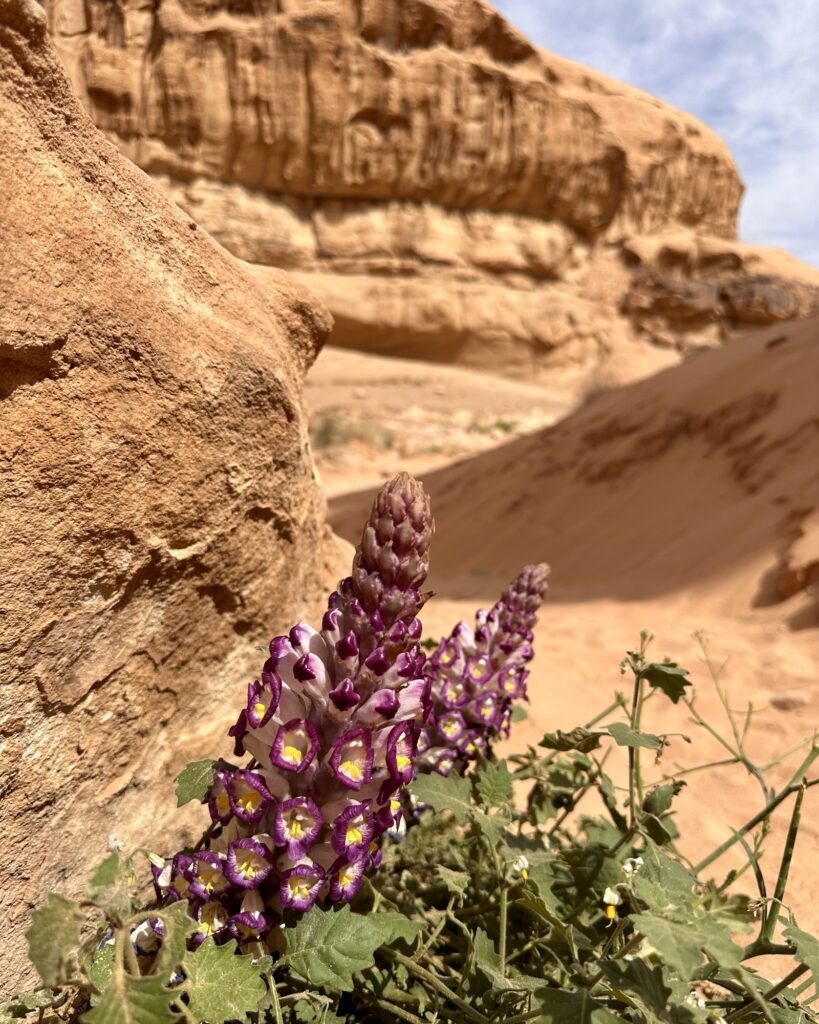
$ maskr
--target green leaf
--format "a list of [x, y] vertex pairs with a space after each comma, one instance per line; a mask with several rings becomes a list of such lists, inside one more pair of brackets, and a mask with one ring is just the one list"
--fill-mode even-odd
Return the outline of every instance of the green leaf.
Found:
[[177, 806], [179, 807], [191, 801], [203, 801], [208, 795], [212, 786], [215, 773], [219, 762], [209, 759], [191, 762], [182, 770], [176, 778], [176, 786]]
[[601, 745], [601, 739], [605, 734], [601, 732], [592, 732], [580, 726], [568, 732], [560, 730], [545, 734], [538, 746], [559, 751], [568, 751], [575, 750], [586, 753], [597, 748]]
[[472, 809], [472, 819], [475, 826], [484, 836], [493, 847], [497, 845], [505, 835], [508, 824], [508, 820], [503, 814], [498, 814], [490, 815], [476, 809]]
[[436, 868], [436, 873], [446, 887], [448, 892], [452, 895], [463, 897], [468, 887], [471, 878], [467, 872], [456, 871], [441, 865]]
[[80, 930], [83, 918], [79, 904], [56, 894], [50, 894], [44, 905], [32, 913], [32, 922], [26, 934], [29, 950], [29, 956], [46, 986], [57, 987], [69, 981], [77, 972], [76, 956], [80, 941]]
[[672, 804], [673, 798], [677, 796], [687, 783], [683, 779], [668, 784], [657, 786], [647, 794], [643, 802], [643, 811], [660, 817], [669, 810]]
[[592, 997], [587, 991], [571, 992], [561, 990], [547, 989], [539, 992], [536, 998], [536, 1007], [542, 1014], [534, 1020], [532, 1024], [622, 1024], [622, 1019], [614, 1015]]
[[497, 762], [487, 762], [483, 764], [475, 775], [477, 792], [481, 804], [487, 808], [508, 806], [513, 797], [512, 776], [508, 770], [505, 759]]
[[546, 911], [558, 921], [560, 912], [558, 901], [552, 890], [552, 886], [556, 882], [557, 878], [551, 865], [545, 862], [541, 862], [528, 867], [528, 882], [535, 888]]
[[695, 902], [693, 891], [695, 878], [679, 861], [667, 856], [655, 844], [648, 842], [642, 854], [644, 863], [634, 877], [634, 890], [638, 898], [650, 907], [654, 913], [671, 913], [675, 912], [689, 919], [694, 912]]
[[345, 991], [352, 991], [354, 987], [353, 975], [373, 965], [375, 949], [401, 938], [411, 942], [422, 926], [395, 912], [360, 915], [351, 912], [348, 904], [339, 911], [325, 911], [315, 908], [303, 916], [294, 928], [286, 930], [287, 950], [281, 961], [288, 964], [292, 972], [310, 984]]
[[517, 703], [513, 705], [511, 715], [511, 722], [514, 723], [525, 721], [528, 719], [528, 712], [521, 704]]
[[685, 688], [692, 685], [685, 677], [689, 675], [688, 670], [679, 667], [675, 662], [666, 662], [662, 663], [650, 663], [642, 669], [640, 676], [648, 681], [652, 687], [659, 689], [675, 704], [684, 696]]
[[115, 849], [97, 867], [87, 887], [88, 896], [95, 904], [105, 911], [106, 915], [115, 920], [123, 921], [131, 915], [132, 903], [129, 887], [129, 876], [132, 871], [132, 865], [128, 862], [123, 862], [119, 853]]
[[446, 778], [436, 773], [419, 775], [412, 784], [410, 792], [420, 803], [430, 805], [436, 812], [451, 811], [459, 823], [466, 822], [474, 809], [471, 798], [471, 785], [468, 779], [452, 774]]
[[647, 939], [660, 955], [664, 963], [684, 981], [690, 981], [703, 959], [698, 936], [691, 924], [668, 920], [651, 914], [639, 914], [632, 917], [634, 925]]
[[162, 920], [165, 930], [160, 950], [157, 956], [155, 973], [171, 973], [182, 964], [187, 952], [187, 939], [197, 929], [197, 923], [188, 915], [188, 903], [182, 899], [151, 913]]
[[189, 998], [189, 1008], [196, 1019], [211, 1024], [222, 1024], [230, 1020], [243, 1019], [248, 1011], [255, 1010], [259, 1001], [266, 994], [266, 987], [253, 963], [253, 957], [236, 955], [237, 944], [233, 939], [221, 946], [217, 946], [212, 939], [207, 939], [198, 949], [185, 955], [182, 966], [187, 979], [184, 986]]
[[798, 962], [807, 966], [812, 974], [815, 984], [819, 985], [819, 939], [797, 927], [795, 919], [791, 918], [790, 923], [783, 933], [785, 939], [795, 945], [796, 949], [794, 955]]
[[617, 989], [636, 995], [642, 1007], [659, 1016], [664, 1015], [672, 990], [664, 982], [662, 966], [649, 967], [642, 959], [636, 958], [628, 962], [614, 961], [600, 964], [600, 968], [608, 979]]
[[479, 927], [474, 937], [475, 964], [494, 989], [500, 991], [540, 990], [545, 986], [543, 979], [519, 975], [506, 975], [501, 968], [501, 959], [490, 937]]
[[[95, 952], [93, 959], [87, 969], [87, 977], [101, 994], [110, 982], [113, 973], [115, 956], [115, 943], [112, 941], [107, 943]], [[92, 995], [91, 1000], [93, 1006], [99, 1000], [99, 996]]]
[[165, 987], [165, 979], [159, 976], [134, 978], [122, 970], [117, 977], [112, 979], [94, 1006], [81, 1017], [82, 1024], [173, 1024], [182, 1020], [179, 1014], [171, 1009], [171, 1002], [174, 998], [174, 992]]
[[608, 732], [619, 746], [660, 750], [664, 747], [662, 739], [658, 736], [633, 730], [627, 725], [623, 723], [613, 723], [606, 728]]
[[122, 870], [122, 865], [119, 852], [115, 850], [108, 855], [97, 867], [89, 883], [89, 893], [93, 895], [110, 888], [117, 884], [120, 878]]
[[65, 996], [55, 995], [50, 991], [44, 990], [33, 992], [16, 994], [9, 1000], [0, 1005], [0, 1024], [11, 1024], [30, 1015], [33, 1011], [46, 1009], [58, 1005], [65, 1000]]

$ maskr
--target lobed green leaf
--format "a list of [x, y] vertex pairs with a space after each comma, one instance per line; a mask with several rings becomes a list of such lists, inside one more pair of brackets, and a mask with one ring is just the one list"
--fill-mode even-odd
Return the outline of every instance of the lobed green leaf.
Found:
[[77, 964], [76, 960], [81, 938], [80, 929], [84, 918], [79, 904], [60, 895], [50, 894], [43, 906], [33, 912], [31, 925], [26, 933], [28, 944], [29, 957], [46, 986], [55, 987], [65, 984], [76, 975]]
[[236, 956], [237, 943], [233, 939], [218, 947], [212, 939], [207, 939], [197, 950], [187, 952], [181, 964], [186, 976], [184, 988], [189, 1000], [189, 1008], [195, 1019], [213, 1024], [223, 1024], [227, 1021], [243, 1020], [248, 1010], [254, 1010], [266, 992], [266, 987], [251, 956]]
[[192, 801], [203, 801], [208, 795], [212, 787], [215, 773], [219, 762], [210, 759], [191, 762], [185, 766], [176, 778], [176, 794], [178, 807]]

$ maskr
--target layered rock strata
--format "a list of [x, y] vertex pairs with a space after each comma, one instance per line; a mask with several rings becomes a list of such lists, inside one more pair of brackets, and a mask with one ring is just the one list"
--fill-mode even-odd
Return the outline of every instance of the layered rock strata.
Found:
[[293, 269], [328, 305], [336, 319], [334, 344], [495, 369], [522, 376], [605, 372], [615, 379], [644, 373], [692, 347], [719, 344], [738, 326], [807, 314], [818, 305], [819, 273], [777, 253], [737, 244], [735, 223], [743, 186], [725, 144], [702, 123], [652, 97], [536, 48], [482, 0], [47, 0], [51, 30], [77, 89], [96, 122], [127, 156], [161, 180], [175, 200], [232, 252], [246, 260]]
[[180, 839], [171, 778], [183, 763], [209, 749], [206, 737], [222, 731], [260, 658], [255, 647], [298, 617], [315, 610], [326, 578], [338, 579], [321, 496], [313, 476], [302, 397], [303, 377], [331, 326], [328, 314], [280, 270], [253, 272], [221, 248], [99, 133], [81, 108], [48, 39], [43, 9], [32, 0], [0, 0], [0, 560], [0, 734], [0, 794], [3, 828], [0, 838], [0, 992], [26, 981], [24, 932], [31, 908], [51, 889], [74, 892], [105, 853], [109, 831], [128, 844], [164, 847]]

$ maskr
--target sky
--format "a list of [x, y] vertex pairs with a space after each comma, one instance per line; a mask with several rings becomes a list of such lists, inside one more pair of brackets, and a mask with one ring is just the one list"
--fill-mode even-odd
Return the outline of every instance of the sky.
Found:
[[729, 145], [746, 187], [740, 215], [741, 240], [782, 248], [819, 267], [819, 0], [544, 0], [493, 0], [496, 7], [537, 45], [644, 90], [695, 115], [712, 127]]

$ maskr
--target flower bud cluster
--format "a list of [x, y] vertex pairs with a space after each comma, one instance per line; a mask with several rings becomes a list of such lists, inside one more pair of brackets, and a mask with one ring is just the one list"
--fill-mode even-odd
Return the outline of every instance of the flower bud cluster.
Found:
[[272, 641], [259, 678], [248, 684], [246, 704], [231, 730], [237, 756], [253, 755], [248, 767], [220, 766], [207, 799], [214, 829], [205, 850], [177, 855], [156, 868], [155, 879], [162, 898], [191, 900], [200, 925], [198, 938], [251, 940], [263, 935], [289, 911], [307, 911], [317, 900], [325, 904], [348, 902], [360, 888], [365, 873], [380, 864], [380, 836], [400, 822], [402, 789], [414, 776], [419, 731], [430, 710], [430, 680], [425, 677], [418, 614], [428, 595], [420, 593], [428, 568], [428, 549], [433, 527], [428, 496], [412, 477], [401, 473], [378, 493], [354, 560], [352, 573], [330, 597], [320, 631], [300, 623]]
[[489, 612], [477, 611], [474, 630], [464, 622], [458, 623], [449, 637], [443, 640], [427, 663], [426, 672], [431, 683], [433, 711], [419, 738], [418, 770], [448, 775], [454, 768], [462, 772], [469, 761], [486, 751], [493, 738], [508, 735], [513, 701], [526, 698], [527, 664], [533, 656], [533, 626], [547, 586], [548, 567], [544, 564], [526, 566]]

